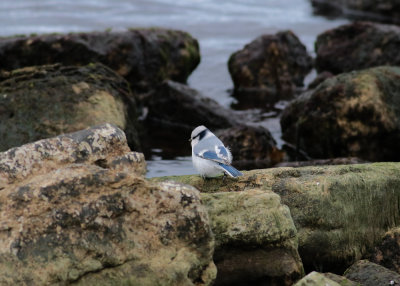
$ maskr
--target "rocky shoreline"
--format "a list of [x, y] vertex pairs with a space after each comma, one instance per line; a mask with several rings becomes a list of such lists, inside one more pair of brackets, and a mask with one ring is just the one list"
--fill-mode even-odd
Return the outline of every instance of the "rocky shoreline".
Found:
[[[355, 22], [323, 33], [316, 40], [316, 58], [312, 59], [297, 36], [292, 31], [283, 31], [273, 35], [262, 35], [232, 55], [227, 62], [234, 84], [232, 95], [238, 99], [234, 109], [225, 107], [186, 85], [186, 80], [200, 61], [199, 43], [186, 32], [162, 29], [131, 29], [125, 32], [106, 32], [10, 37], [0, 39], [0, 234], [0, 285], [234, 285], [387, 285], [400, 282], [398, 262], [399, 244], [400, 159], [397, 144], [400, 138], [400, 28], [394, 25], [365, 22]], [[156, 147], [178, 153], [187, 148], [187, 138], [193, 128], [203, 124], [212, 129], [232, 150], [235, 166], [247, 172], [237, 180], [210, 179], [205, 181], [198, 176], [181, 176], [146, 179], [146, 156]], [[285, 145], [280, 148], [262, 121], [272, 112], [280, 121]], [[304, 79], [313, 67], [318, 77], [308, 86], [304, 86]], [[283, 110], [277, 108], [276, 101], [290, 101]]]

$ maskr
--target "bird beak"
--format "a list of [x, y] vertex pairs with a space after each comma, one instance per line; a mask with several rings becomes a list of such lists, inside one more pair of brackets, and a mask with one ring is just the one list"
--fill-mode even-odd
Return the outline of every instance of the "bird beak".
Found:
[[187, 141], [191, 142], [193, 140], [191, 138]]

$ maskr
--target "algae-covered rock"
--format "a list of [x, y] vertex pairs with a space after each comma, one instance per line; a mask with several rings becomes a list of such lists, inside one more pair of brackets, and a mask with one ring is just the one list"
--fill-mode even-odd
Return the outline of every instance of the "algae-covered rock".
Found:
[[207, 193], [201, 194], [201, 199], [209, 214], [211, 225], [216, 241], [214, 260], [218, 270], [216, 285], [259, 285], [290, 285], [303, 275], [302, 264], [297, 249], [296, 229], [291, 218], [289, 209], [281, 203], [279, 196], [270, 191], [266, 191], [259, 189], [250, 189], [240, 192], [229, 192]]
[[239, 99], [240, 105], [248, 106], [252, 103], [257, 106], [273, 103], [284, 98], [290, 98], [294, 93], [297, 86], [302, 86], [304, 77], [312, 69], [312, 58], [308, 55], [305, 47], [293, 32], [289, 31], [285, 31], [272, 35], [262, 35], [244, 47], [243, 49], [232, 54], [228, 63], [229, 70], [234, 84], [234, 91], [233, 95]]
[[284, 111], [281, 118], [281, 125], [284, 139], [294, 144], [314, 158], [329, 158], [353, 156], [370, 161], [400, 161], [397, 143], [400, 139], [400, 67], [378, 67], [365, 70], [343, 74], [326, 80], [314, 90], [304, 94], [299, 98], [291, 103]]
[[340, 284], [336, 282], [317, 272], [311, 272], [296, 283], [295, 282], [294, 286], [323, 286], [321, 285], [328, 286], [340, 286]]
[[[341, 273], [350, 265], [364, 256], [372, 247], [378, 243], [385, 232], [400, 223], [399, 207], [398, 202], [400, 198], [400, 163], [374, 163], [368, 164], [327, 166], [292, 168], [277, 168], [244, 172], [244, 176], [236, 180], [224, 180], [217, 178], [205, 181], [198, 176], [185, 176], [154, 179], [158, 181], [171, 179], [189, 184], [195, 187], [203, 193], [233, 192], [239, 194], [253, 188], [260, 188], [267, 192], [272, 191], [281, 196], [282, 204], [288, 206], [296, 228], [298, 232], [299, 246], [299, 252], [306, 271], [317, 268], [336, 273]], [[257, 232], [252, 235], [257, 237]]]
[[112, 123], [124, 130], [131, 148], [135, 150], [140, 149], [137, 132], [136, 113], [136, 105], [127, 82], [110, 69], [100, 64], [90, 64], [83, 67], [65, 67], [58, 65], [31, 67], [3, 73], [0, 83], [0, 150], [4, 150], [33, 141], [79, 130], [102, 123]]
[[0, 37], [0, 70], [11, 70], [27, 66], [61, 63], [65, 65], [85, 65], [95, 62], [101, 62], [115, 71], [126, 79], [135, 91], [145, 91], [166, 79], [184, 82], [200, 61], [199, 47], [198, 42], [187, 33], [179, 31], [157, 28], [135, 29], [118, 32], [107, 31], [102, 32], [40, 35], [34, 36]]
[[398, 52], [400, 49], [400, 27], [393, 25], [376, 24], [367, 22], [357, 22], [341, 26], [331, 30], [326, 31], [318, 36], [315, 44], [315, 48], [317, 56], [316, 61], [316, 67], [319, 72], [326, 71], [336, 74], [373, 67], [385, 65], [396, 66], [400, 65], [400, 55]]
[[205, 208], [201, 205], [198, 191], [191, 187], [175, 183], [156, 183], [145, 180], [142, 174], [144, 163], [143, 154], [130, 152], [123, 131], [110, 125], [104, 125], [92, 129], [31, 143], [0, 154], [0, 227], [1, 231], [0, 250], [0, 285], [142, 285], [146, 286], [161, 285], [210, 285], [216, 274], [212, 258], [214, 243]]
[[349, 268], [345, 272], [344, 276], [354, 281], [359, 283], [363, 286], [390, 285], [396, 285], [400, 284], [400, 274], [393, 271], [389, 270], [384, 267], [366, 260], [360, 260]]

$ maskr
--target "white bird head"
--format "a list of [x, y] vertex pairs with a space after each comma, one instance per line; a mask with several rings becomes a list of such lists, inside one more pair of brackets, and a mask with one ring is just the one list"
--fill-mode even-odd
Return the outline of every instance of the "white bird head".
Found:
[[196, 145], [200, 140], [206, 136], [207, 132], [209, 132], [209, 130], [204, 126], [202, 125], [197, 127], [192, 131], [191, 136], [192, 137], [188, 140], [191, 141], [191, 145], [192, 147]]

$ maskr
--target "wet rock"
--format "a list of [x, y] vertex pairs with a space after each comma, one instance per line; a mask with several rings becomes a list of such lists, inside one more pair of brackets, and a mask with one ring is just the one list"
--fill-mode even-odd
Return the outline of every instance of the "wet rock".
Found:
[[271, 191], [266, 191], [256, 188], [237, 193], [233, 192], [219, 192], [210, 194], [204, 193], [201, 196], [202, 201], [208, 211], [211, 223], [211, 227], [216, 239], [214, 258], [218, 271], [216, 285], [291, 285], [304, 274], [300, 257], [297, 251], [296, 229], [291, 218], [289, 209], [281, 203], [279, 196]]
[[393, 271], [387, 269], [382, 266], [378, 265], [367, 260], [360, 260], [349, 268], [346, 271], [344, 275], [351, 280], [359, 283], [364, 286], [389, 285], [396, 285], [400, 284], [400, 274]]
[[296, 145], [299, 149], [304, 150], [310, 156], [317, 159], [353, 156], [369, 161], [400, 161], [400, 156], [397, 145], [400, 138], [400, 127], [398, 123], [400, 118], [399, 104], [400, 100], [400, 67], [379, 67], [356, 72], [342, 74], [324, 81], [314, 90], [304, 94], [289, 105], [283, 112], [281, 119], [281, 124], [284, 140]]
[[319, 72], [324, 71], [328, 71], [335, 74], [384, 65], [389, 65], [393, 66], [400, 65], [400, 55], [398, 52], [400, 49], [400, 27], [393, 25], [376, 24], [367, 22], [357, 22], [350, 24], [341, 26], [323, 33], [318, 36], [316, 41], [315, 48], [317, 56], [316, 61], [316, 67]]
[[200, 125], [205, 125], [211, 130], [226, 128], [239, 124], [242, 120], [242, 116], [236, 112], [221, 106], [214, 100], [204, 96], [196, 90], [191, 88], [186, 85], [171, 81], [166, 81], [155, 89], [149, 93], [136, 95], [138, 104], [141, 106], [143, 115], [141, 117], [147, 133], [145, 145], [150, 146], [157, 144], [156, 148], [162, 147], [163, 150], [180, 150], [180, 152], [186, 149], [190, 155], [190, 144], [188, 144], [188, 140], [193, 129]]
[[4, 37], [0, 39], [0, 70], [11, 70], [27, 66], [60, 63], [64, 65], [85, 65], [95, 62], [100, 62], [111, 68], [126, 79], [135, 91], [145, 91], [166, 79], [184, 82], [200, 61], [198, 42], [187, 33], [183, 32], [158, 28], [151, 28], [147, 29], [132, 29], [122, 32], [101, 32], [85, 33], [55, 34], [32, 36]]
[[396, 227], [388, 231], [383, 237], [379, 244], [377, 244], [371, 254], [366, 256], [371, 262], [378, 264], [390, 270], [400, 273], [400, 267], [399, 263], [400, 259], [400, 228]]
[[234, 159], [233, 161], [233, 165], [241, 170], [257, 169], [271, 167], [282, 161], [284, 157], [284, 153], [277, 148], [276, 143], [271, 134], [268, 130], [260, 126], [252, 126], [240, 125], [231, 128], [220, 130], [216, 134], [221, 140], [225, 146], [229, 147]]
[[305, 47], [293, 32], [289, 31], [280, 32], [275, 35], [263, 35], [246, 45], [243, 49], [232, 54], [228, 63], [229, 69], [234, 85], [234, 91], [233, 95], [238, 98], [241, 104], [257, 106], [274, 103], [281, 99], [291, 98], [297, 87], [302, 86], [305, 75], [312, 69], [312, 58], [308, 55]]
[[351, 19], [366, 20], [389, 23], [400, 23], [400, 3], [395, 0], [382, 0], [378, 1], [370, 0], [311, 0], [315, 13], [333, 17], [337, 17], [343, 15]]
[[328, 286], [338, 286], [342, 285], [317, 272], [311, 272], [296, 283], [295, 282], [294, 286], [319, 286], [323, 285]]
[[0, 251], [0, 285], [7, 285], [165, 285], [210, 285], [216, 274], [212, 258], [214, 243], [205, 208], [201, 205], [198, 191], [191, 187], [176, 183], [153, 183], [144, 179], [143, 172], [145, 165], [143, 154], [129, 151], [123, 131], [107, 124], [95, 128], [32, 143], [0, 153], [0, 226], [1, 230]]
[[196, 127], [200, 125], [204, 125], [211, 129], [216, 129], [229, 127], [238, 123], [238, 116], [231, 110], [220, 106], [217, 102], [210, 98], [204, 96], [194, 89], [191, 88], [186, 85], [171, 81], [166, 81], [155, 90], [147, 94], [141, 94], [137, 95], [138, 102], [142, 107], [146, 109], [146, 120], [163, 125], [172, 127], [175, 126], [180, 126], [181, 128], [191, 132]]
[[136, 104], [127, 82], [113, 71], [101, 64], [90, 64], [82, 67], [65, 66], [55, 65], [30, 67], [2, 73], [0, 84], [0, 150], [4, 150], [33, 141], [79, 130], [105, 122], [114, 124], [125, 131], [130, 147], [135, 150], [139, 150], [140, 146], [137, 131], [137, 117]]
[[[380, 242], [380, 237], [390, 228], [400, 224], [400, 216], [393, 214], [398, 214], [400, 194], [397, 189], [400, 184], [400, 163], [371, 163], [366, 164], [326, 166], [291, 168], [275, 168], [243, 172], [244, 176], [234, 180], [217, 178], [204, 181], [199, 175], [159, 178], [153, 181], [173, 180], [194, 186], [204, 194], [227, 192], [239, 196], [243, 195], [248, 191], [256, 189], [264, 190], [267, 194], [270, 190], [280, 196], [282, 204], [288, 206], [297, 231], [299, 246], [298, 248], [306, 273], [318, 269], [335, 273], [343, 273], [345, 269], [368, 253], [368, 249], [371, 249]], [[216, 236], [216, 245], [221, 238]], [[252, 236], [257, 237], [257, 230]], [[260, 200], [261, 205], [266, 204]]]

